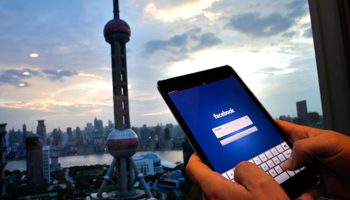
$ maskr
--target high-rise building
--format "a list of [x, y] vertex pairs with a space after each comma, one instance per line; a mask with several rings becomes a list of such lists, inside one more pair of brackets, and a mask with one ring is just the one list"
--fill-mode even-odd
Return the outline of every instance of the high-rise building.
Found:
[[90, 134], [91, 134], [93, 130], [93, 126], [92, 123], [87, 123], [86, 128], [87, 132]]
[[52, 140], [52, 146], [60, 146], [62, 142], [62, 132], [59, 127], [58, 131], [56, 127], [53, 131], [51, 136]]
[[320, 117], [320, 115], [316, 112], [309, 112], [308, 114], [307, 112], [308, 125], [312, 125], [316, 123], [320, 123], [321, 122]]
[[144, 124], [142, 129], [141, 132], [141, 136], [142, 140], [146, 140], [150, 139], [151, 132], [150, 131], [146, 124]]
[[57, 147], [53, 147], [50, 152], [51, 163], [50, 168], [53, 170], [58, 170], [60, 169], [60, 165], [58, 161], [58, 154]]
[[307, 109], [306, 100], [301, 101], [297, 102], [296, 103], [297, 111], [298, 121], [299, 119], [299, 124], [306, 125], [307, 125], [308, 121], [307, 123]]
[[76, 139], [77, 145], [81, 147], [82, 146], [84, 142], [83, 135], [82, 130], [81, 132], [79, 125], [76, 129]]
[[23, 135], [22, 137], [24, 138], [24, 141], [27, 136], [26, 124], [24, 123], [22, 127]]
[[114, 125], [111, 120], [108, 120], [108, 129], [113, 129], [114, 127]]
[[39, 186], [44, 184], [43, 169], [43, 157], [42, 148], [43, 146], [42, 141], [39, 136], [39, 135], [35, 134], [31, 134], [26, 138], [27, 148], [26, 162], [27, 166], [27, 181], [28, 185], [30, 185]]
[[160, 127], [158, 123], [156, 127], [155, 126], [155, 131], [157, 135], [161, 135], [162, 133], [162, 128], [161, 125]]
[[41, 139], [44, 145], [46, 144], [46, 127], [44, 123], [45, 120], [38, 120], [37, 130], [37, 134]]
[[71, 127], [67, 127], [67, 134], [69, 141], [72, 137], [72, 128]]
[[5, 186], [4, 184], [6, 179], [4, 173], [4, 169], [7, 164], [7, 162], [5, 158], [5, 153], [6, 147], [5, 140], [5, 136], [7, 132], [6, 131], [6, 123], [1, 123], [0, 126], [0, 198], [5, 195]]
[[170, 135], [170, 139], [174, 138], [174, 127], [172, 123], [169, 123], [168, 125], [167, 123], [165, 127], [169, 129]]
[[95, 128], [94, 132], [97, 134], [102, 134], [103, 132], [103, 124], [102, 120], [98, 120], [97, 117], [95, 117], [94, 122], [94, 130]]
[[15, 133], [14, 129], [13, 129], [9, 131], [9, 145], [11, 146], [12, 143], [17, 142]]
[[42, 149], [43, 165], [43, 178], [46, 184], [49, 184], [50, 182], [50, 146], [43, 146]]

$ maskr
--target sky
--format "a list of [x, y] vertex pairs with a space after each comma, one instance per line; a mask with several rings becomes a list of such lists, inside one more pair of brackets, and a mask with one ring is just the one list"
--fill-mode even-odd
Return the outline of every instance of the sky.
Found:
[[[306, 100], [308, 111], [322, 113], [311, 27], [307, 0], [287, 0], [283, 1], [271, 0], [168, 0], [164, 1], [148, 0], [119, 0], [120, 18], [128, 23], [131, 29], [131, 38], [127, 45], [127, 61], [130, 114], [131, 125], [135, 126], [177, 123], [156, 89], [156, 81], [224, 65], [231, 65], [274, 118], [284, 115], [296, 116], [296, 101]], [[41, 0], [31, 1], [20, 0], [16, 1], [5, 0], [0, 2], [0, 108], [0, 123], [7, 122], [7, 129], [22, 129], [23, 124], [27, 124], [27, 129], [36, 132], [37, 120], [44, 119], [48, 133], [57, 127], [64, 131], [68, 128], [85, 127], [87, 123], [92, 123], [95, 117], [103, 121], [105, 127], [109, 120], [114, 121], [113, 116], [111, 61], [109, 44], [105, 42], [103, 31], [105, 24], [113, 18], [113, 1], [76, 0], [48, 1]]]

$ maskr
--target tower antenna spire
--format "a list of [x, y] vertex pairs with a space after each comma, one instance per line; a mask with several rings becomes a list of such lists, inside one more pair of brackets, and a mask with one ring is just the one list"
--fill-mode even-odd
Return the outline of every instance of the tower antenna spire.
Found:
[[114, 6], [114, 12], [113, 10], [114, 15], [114, 19], [120, 19], [119, 14], [119, 4], [118, 0], [113, 0]]

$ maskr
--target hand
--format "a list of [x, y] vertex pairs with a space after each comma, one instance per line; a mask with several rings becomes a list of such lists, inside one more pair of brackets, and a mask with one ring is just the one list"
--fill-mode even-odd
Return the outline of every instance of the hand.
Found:
[[277, 182], [269, 175], [256, 165], [246, 161], [241, 162], [236, 166], [235, 171], [234, 178], [236, 182], [229, 181], [220, 174], [212, 170], [200, 160], [197, 154], [193, 154], [190, 159], [186, 168], [186, 172], [190, 179], [202, 189], [204, 196], [208, 199], [218, 199], [223, 200], [227, 199], [242, 200], [254, 200], [258, 199], [279, 200], [290, 199]]
[[310, 161], [319, 173], [320, 177], [320, 184], [310, 191], [301, 196], [301, 200], [316, 200], [318, 197], [323, 196], [329, 198], [333, 198], [350, 199], [350, 137], [341, 134], [336, 132], [297, 125], [283, 121], [277, 120], [276, 121], [279, 125], [291, 139], [293, 143], [293, 147], [291, 155], [287, 162], [284, 164], [285, 169], [294, 170], [303, 166]]

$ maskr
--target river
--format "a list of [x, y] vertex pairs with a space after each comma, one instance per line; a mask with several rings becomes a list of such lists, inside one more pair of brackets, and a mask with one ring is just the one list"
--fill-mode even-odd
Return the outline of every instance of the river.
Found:
[[[110, 165], [111, 161], [112, 163], [113, 157], [108, 153], [104, 154], [98, 154], [84, 155], [70, 156], [60, 157], [59, 156], [58, 161], [61, 165], [61, 167], [80, 166], [83, 165], [106, 164]], [[170, 150], [168, 151], [152, 151], [136, 152], [135, 156], [136, 155], [145, 155], [149, 153], [154, 153], [158, 155], [160, 157], [161, 161], [165, 161], [169, 162], [174, 163], [177, 161], [182, 161], [183, 163], [183, 155], [182, 150]], [[5, 168], [5, 170], [9, 170], [12, 171], [17, 169], [18, 170], [22, 170], [20, 171], [26, 170], [26, 160], [17, 160], [15, 161], [8, 161], [8, 163]]]

